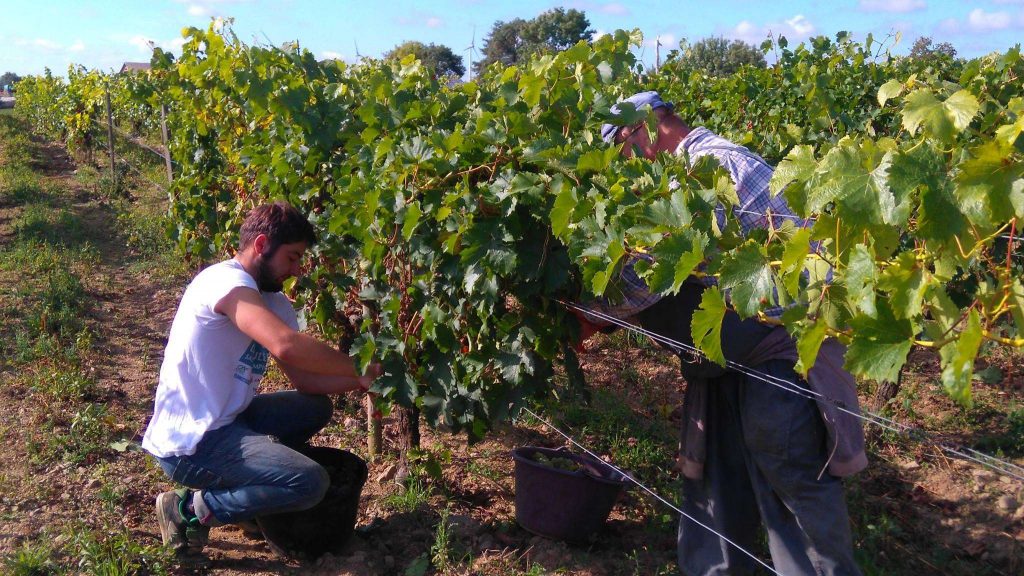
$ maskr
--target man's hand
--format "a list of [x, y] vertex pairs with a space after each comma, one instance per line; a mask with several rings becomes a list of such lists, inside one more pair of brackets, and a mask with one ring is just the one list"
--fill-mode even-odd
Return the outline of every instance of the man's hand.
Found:
[[586, 315], [576, 309], [570, 308], [570, 311], [577, 320], [580, 326], [580, 336], [578, 341], [573, 344], [574, 349], [578, 352], [585, 352], [586, 348], [584, 342], [596, 333], [600, 331], [601, 327], [587, 320]]
[[368, 391], [371, 386], [373, 381], [383, 373], [382, 365], [374, 362], [367, 365], [366, 369], [362, 375], [357, 378], [363, 391]]

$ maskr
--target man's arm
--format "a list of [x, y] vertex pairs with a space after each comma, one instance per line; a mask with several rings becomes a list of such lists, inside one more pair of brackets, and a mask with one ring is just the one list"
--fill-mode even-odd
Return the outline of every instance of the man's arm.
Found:
[[327, 375], [310, 372], [284, 363], [279, 361], [279, 366], [292, 383], [296, 390], [310, 394], [338, 394], [353, 391], [367, 391], [371, 385], [374, 376], [370, 375], [355, 377]]
[[[244, 333], [266, 348], [285, 367], [285, 372], [291, 377], [288, 369], [294, 369], [302, 382], [310, 382], [313, 387], [327, 386], [340, 392], [355, 388], [347, 386], [360, 377], [351, 358], [310, 335], [295, 330], [284, 322], [266, 306], [257, 291], [246, 287], [236, 287], [216, 304], [214, 311], [225, 315]], [[312, 376], [324, 376], [329, 378], [312, 378]]]

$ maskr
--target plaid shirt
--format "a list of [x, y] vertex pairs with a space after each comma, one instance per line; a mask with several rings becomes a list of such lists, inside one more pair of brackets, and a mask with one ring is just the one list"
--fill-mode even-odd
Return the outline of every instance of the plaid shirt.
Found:
[[[768, 214], [772, 215], [774, 227], [780, 227], [785, 220], [791, 220], [797, 228], [806, 226], [808, 222], [795, 216], [781, 195], [773, 196], [768, 188], [774, 170], [761, 158], [744, 147], [731, 142], [702, 127], [696, 127], [680, 142], [675, 152], [677, 156], [686, 154], [691, 162], [708, 155], [713, 156], [730, 175], [735, 185], [739, 204], [732, 208], [744, 234], [756, 228], [768, 228]], [[625, 319], [635, 315], [658, 302], [662, 296], [650, 293], [645, 283], [635, 272], [634, 265], [639, 259], [652, 260], [648, 255], [629, 256], [614, 289], [622, 293], [616, 295], [614, 304], [606, 297], [587, 303], [587, 307], [619, 319]], [[726, 223], [725, 208], [720, 205], [716, 208], [716, 218], [720, 227], [724, 227]], [[777, 306], [764, 310], [765, 316], [778, 318], [785, 308]], [[587, 320], [597, 325], [606, 326], [609, 322], [587, 314]], [[710, 275], [702, 279], [707, 286], [717, 285], [717, 279]], [[725, 295], [728, 301], [728, 291]]]

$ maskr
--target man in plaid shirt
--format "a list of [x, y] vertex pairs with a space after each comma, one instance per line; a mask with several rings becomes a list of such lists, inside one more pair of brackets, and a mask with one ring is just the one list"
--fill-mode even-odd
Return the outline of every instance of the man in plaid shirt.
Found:
[[[836, 444], [829, 446], [835, 422], [826, 430], [826, 412], [816, 401], [678, 351], [688, 385], [681, 457], [684, 462], [683, 510], [748, 551], [756, 548], [760, 523], [766, 528], [773, 565], [780, 574], [858, 575], [840, 475], [852, 473], [866, 465], [862, 450], [839, 467], [833, 460]], [[639, 109], [649, 106], [648, 122], [656, 122], [653, 142], [644, 124], [621, 127], [605, 123], [601, 132], [604, 141], [622, 146], [624, 156], [639, 154], [652, 160], [663, 151], [687, 156], [691, 162], [709, 154], [732, 176], [740, 204], [731, 207], [745, 233], [772, 225], [778, 228], [787, 218], [802, 227], [806, 223], [794, 215], [781, 196], [772, 196], [768, 185], [774, 170], [760, 157], [702, 127], [690, 128], [656, 92], [642, 92], [626, 100]], [[615, 304], [604, 299], [586, 304], [591, 309], [621, 320], [632, 318], [647, 330], [693, 346], [690, 325], [704, 289], [715, 282], [713, 277], [687, 279], [676, 296], [652, 295], [632, 267], [640, 255], [625, 263], [615, 289], [622, 295]], [[788, 382], [791, 386], [807, 389], [809, 384], [794, 371], [795, 346], [782, 328], [766, 325], [753, 318], [742, 320], [730, 310], [722, 323], [722, 349], [727, 360], [742, 363], [769, 377]], [[684, 517], [680, 519], [678, 539], [679, 566], [686, 575], [752, 574], [757, 566], [742, 551]], [[592, 315], [580, 313], [583, 339], [611, 323]], [[830, 362], [841, 374], [842, 352]], [[766, 309], [765, 316], [779, 317], [782, 307]], [[725, 226], [724, 207], [716, 208], [720, 226]]]

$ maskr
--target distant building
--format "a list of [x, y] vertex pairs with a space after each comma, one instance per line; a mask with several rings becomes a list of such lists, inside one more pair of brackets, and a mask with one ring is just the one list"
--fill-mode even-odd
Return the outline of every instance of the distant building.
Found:
[[146, 62], [125, 62], [119, 71], [121, 73], [143, 71], [151, 69], [150, 63]]

